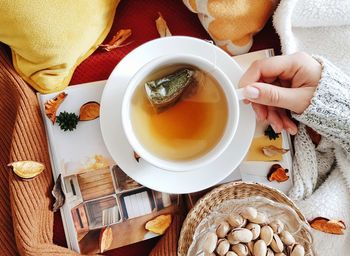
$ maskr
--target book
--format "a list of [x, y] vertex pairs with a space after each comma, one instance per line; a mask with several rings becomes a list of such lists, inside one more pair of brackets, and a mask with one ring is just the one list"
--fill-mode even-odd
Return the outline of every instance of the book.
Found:
[[[80, 121], [74, 131], [63, 131], [46, 116], [44, 106], [47, 101], [55, 97], [58, 93], [50, 94], [37, 94], [46, 130], [54, 179], [60, 178], [62, 183], [62, 189], [65, 195], [65, 204], [60, 208], [68, 247], [80, 253], [87, 254], [98, 253], [127, 245], [157, 236], [170, 224], [170, 218], [180, 211], [182, 196], [158, 192], [145, 187], [128, 177], [113, 160], [104, 144], [100, 128], [99, 118], [89, 121]], [[264, 182], [286, 192], [291, 185], [290, 179], [282, 184], [272, 183], [266, 180], [267, 171], [273, 163], [280, 163], [285, 167], [291, 169], [291, 152], [287, 152], [280, 161], [255, 161], [254, 157], [246, 160], [221, 183], [239, 180]], [[60, 107], [57, 114], [64, 111], [71, 112], [78, 114], [81, 106], [88, 102], [100, 102], [106, 80], [72, 86], [64, 90], [68, 95]], [[269, 49], [234, 57], [244, 70], [252, 61], [273, 55], [273, 50]], [[190, 209], [203, 192], [191, 194], [184, 196]], [[268, 124], [257, 124], [255, 138], [260, 137]], [[283, 132], [280, 141], [286, 147], [290, 148], [290, 137]], [[163, 230], [157, 230], [158, 223], [163, 223]]]

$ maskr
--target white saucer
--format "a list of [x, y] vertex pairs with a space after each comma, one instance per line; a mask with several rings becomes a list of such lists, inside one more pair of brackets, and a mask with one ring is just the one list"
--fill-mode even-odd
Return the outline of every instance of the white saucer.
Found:
[[173, 36], [154, 40], [142, 45], [131, 52], [116, 66], [109, 78], [104, 89], [101, 101], [100, 120], [102, 135], [107, 148], [114, 160], [126, 174], [141, 184], [155, 190], [168, 193], [189, 193], [199, 191], [212, 186], [216, 184], [228, 176], [231, 172], [235, 170], [242, 161], [248, 150], [254, 134], [255, 128], [255, 115], [250, 105], [240, 103], [240, 122], [236, 133], [231, 144], [225, 152], [215, 161], [204, 167], [184, 172], [173, 172], [160, 169], [151, 165], [142, 159], [138, 162], [134, 159], [133, 150], [128, 142], [122, 127], [121, 118], [121, 109], [122, 99], [130, 79], [140, 67], [149, 61], [155, 58], [168, 53], [195, 54], [215, 62], [217, 66], [225, 72], [236, 86], [242, 74], [242, 70], [234, 60], [221, 49], [203, 40], [190, 37], [178, 36]]

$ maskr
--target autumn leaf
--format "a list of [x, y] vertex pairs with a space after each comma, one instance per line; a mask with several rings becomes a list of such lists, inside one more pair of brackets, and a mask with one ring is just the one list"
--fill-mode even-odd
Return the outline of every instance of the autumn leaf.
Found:
[[44, 104], [45, 112], [46, 115], [52, 122], [54, 124], [56, 120], [56, 113], [59, 107], [67, 96], [68, 94], [64, 92], [62, 92], [53, 98], [49, 100]]
[[106, 227], [101, 229], [99, 239], [100, 252], [102, 253], [107, 250], [112, 245], [113, 239], [113, 232], [111, 227]]
[[322, 232], [338, 235], [343, 235], [343, 230], [347, 229], [346, 228], [345, 224], [343, 221], [339, 220], [331, 220], [327, 218], [322, 217], [318, 217], [309, 222], [311, 226], [311, 227]]
[[16, 161], [18, 162], [14, 162], [7, 165], [10, 167], [12, 167], [13, 172], [18, 176], [21, 178], [26, 179], [30, 179], [35, 177], [41, 173], [45, 168], [44, 164], [39, 162], [33, 161]]
[[172, 36], [172, 35], [169, 29], [165, 20], [161, 14], [162, 13], [159, 13], [159, 17], [155, 21], [158, 33], [159, 33], [160, 37], [165, 37]]
[[284, 169], [281, 165], [277, 164], [274, 164], [270, 169], [270, 170], [267, 176], [268, 180], [272, 182], [272, 181], [283, 182], [287, 181], [289, 178], [288, 174], [287, 176], [288, 170], [289, 169]]
[[155, 218], [154, 219], [147, 222], [145, 226], [145, 229], [157, 234], [163, 234], [170, 225], [172, 220], [171, 215], [169, 214], [165, 215], [160, 215]]
[[130, 41], [129, 43], [122, 45], [122, 44], [126, 39], [130, 37], [132, 33], [131, 29], [122, 29], [118, 31], [109, 42], [105, 44], [101, 44], [100, 46], [107, 51], [110, 51], [116, 48], [119, 48], [127, 45], [131, 43]]

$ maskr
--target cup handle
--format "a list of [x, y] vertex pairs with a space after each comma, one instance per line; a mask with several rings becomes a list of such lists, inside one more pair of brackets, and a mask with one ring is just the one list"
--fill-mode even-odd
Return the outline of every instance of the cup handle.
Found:
[[243, 89], [245, 88], [238, 88], [240, 89], [236, 89], [236, 93], [238, 98], [238, 100], [242, 100], [246, 98], [244, 97], [243, 93]]

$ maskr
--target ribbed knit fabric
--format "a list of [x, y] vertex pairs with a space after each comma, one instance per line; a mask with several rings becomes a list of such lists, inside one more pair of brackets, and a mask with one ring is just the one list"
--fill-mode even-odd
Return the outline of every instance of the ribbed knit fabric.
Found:
[[[0, 125], [0, 206], [0, 255], [15, 255], [19, 254], [34, 255], [74, 255], [77, 254], [65, 248], [57, 246], [52, 243], [53, 230], [53, 213], [49, 210], [52, 206], [51, 197], [51, 191], [53, 184], [47, 143], [36, 95], [14, 70], [1, 48], [0, 55]], [[20, 160], [33, 160], [45, 163], [46, 170], [34, 179], [27, 181], [22, 180], [12, 173], [7, 165], [10, 162]]]

